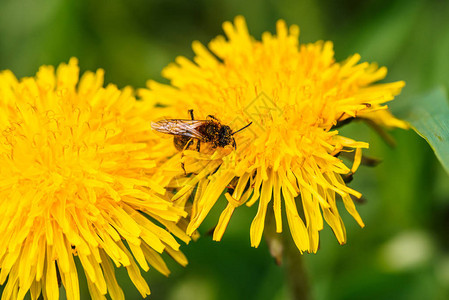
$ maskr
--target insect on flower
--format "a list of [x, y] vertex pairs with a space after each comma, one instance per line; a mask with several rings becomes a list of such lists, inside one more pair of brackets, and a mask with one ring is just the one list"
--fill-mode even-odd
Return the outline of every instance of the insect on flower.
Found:
[[[196, 150], [200, 152], [201, 143], [210, 143], [212, 148], [223, 147], [231, 145], [236, 149], [237, 145], [233, 135], [251, 125], [251, 122], [238, 130], [233, 132], [230, 126], [221, 124], [219, 120], [212, 115], [208, 115], [206, 120], [194, 120], [193, 110], [192, 109], [188, 111], [191, 119], [166, 119], [152, 123], [150, 127], [159, 132], [174, 135], [174, 145], [180, 152], [190, 148], [196, 140]], [[183, 170], [185, 166], [182, 164]]]

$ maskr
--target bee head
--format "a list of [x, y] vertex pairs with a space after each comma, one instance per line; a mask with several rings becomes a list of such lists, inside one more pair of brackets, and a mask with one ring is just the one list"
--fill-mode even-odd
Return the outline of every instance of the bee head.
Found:
[[232, 140], [232, 131], [230, 127], [225, 125], [220, 128], [218, 136], [218, 146], [220, 147], [224, 147], [231, 144]]

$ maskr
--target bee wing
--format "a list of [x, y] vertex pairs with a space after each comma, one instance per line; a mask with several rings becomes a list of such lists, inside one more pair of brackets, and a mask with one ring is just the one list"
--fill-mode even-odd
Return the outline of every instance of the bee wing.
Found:
[[197, 129], [199, 126], [203, 125], [205, 121], [199, 120], [189, 120], [171, 119], [162, 120], [157, 122], [152, 122], [151, 127], [155, 130], [159, 132], [173, 135], [177, 135], [190, 137], [199, 139], [203, 138], [201, 134]]

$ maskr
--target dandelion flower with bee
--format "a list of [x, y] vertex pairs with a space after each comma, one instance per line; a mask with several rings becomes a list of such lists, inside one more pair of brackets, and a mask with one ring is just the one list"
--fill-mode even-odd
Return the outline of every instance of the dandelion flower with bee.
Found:
[[86, 276], [91, 299], [103, 299], [108, 292], [112, 299], [124, 299], [124, 294], [116, 280], [114, 267], [125, 266], [130, 278], [143, 297], [151, 292], [140, 272], [139, 266], [146, 271], [150, 265], [167, 276], [170, 272], [159, 254], [166, 252], [182, 265], [187, 263], [174, 236], [186, 242], [190, 239], [176, 223], [185, 213], [182, 208], [177, 207], [167, 198], [165, 189], [150, 178], [167, 147], [148, 127], [148, 120], [158, 116], [159, 112], [147, 103], [137, 102], [130, 87], [120, 90], [112, 84], [103, 87], [103, 71], [87, 72], [79, 79], [78, 61], [72, 58], [68, 64], [61, 64], [56, 71], [50, 66], [42, 66], [35, 77], [18, 80], [10, 71], [0, 72], [0, 161], [2, 166], [0, 173], [0, 283], [5, 285], [1, 299], [23, 299], [29, 290], [32, 298], [59, 299], [59, 286], [63, 284], [67, 299], [80, 299], [78, 275], [75, 260], [79, 260]]
[[[320, 234], [324, 221], [329, 224], [341, 244], [346, 243], [346, 231], [337, 206], [337, 200], [341, 198], [346, 209], [361, 227], [365, 226], [355, 207], [352, 197], [360, 198], [361, 194], [346, 185], [342, 177], [356, 172], [361, 160], [361, 150], [369, 147], [366, 142], [353, 140], [339, 134], [336, 125], [351, 118], [362, 117], [380, 125], [407, 128], [406, 124], [390, 115], [385, 104], [401, 91], [404, 82], [374, 84], [386, 76], [386, 68], [365, 62], [359, 64], [360, 56], [356, 54], [341, 62], [335, 62], [332, 42], [320, 42], [300, 45], [298, 41], [299, 30], [297, 26], [287, 27], [284, 21], [278, 21], [276, 35], [265, 32], [260, 42], [250, 36], [243, 17], [236, 17], [234, 24], [225, 21], [223, 28], [227, 37], [219, 36], [210, 42], [208, 49], [198, 42], [193, 42], [194, 62], [180, 56], [162, 72], [171, 82], [170, 86], [149, 80], [148, 88], [140, 91], [142, 98], [178, 109], [178, 114], [166, 118], [187, 117], [187, 110], [193, 109], [196, 119], [205, 120], [211, 115], [234, 131], [252, 122], [250, 126], [234, 135], [236, 146], [202, 148], [197, 152], [194, 146], [173, 157], [159, 170], [159, 176], [166, 174], [165, 181], [179, 188], [173, 199], [185, 204], [187, 195], [195, 191], [187, 233], [192, 234], [200, 225], [224, 191], [228, 206], [222, 211], [213, 235], [214, 240], [221, 239], [235, 209], [243, 204], [259, 206], [250, 228], [251, 245], [257, 247], [260, 243], [267, 214], [273, 211], [276, 231], [282, 232], [282, 210], [284, 210], [294, 242], [300, 251], [317, 252]], [[352, 165], [346, 165], [338, 155], [342, 152], [355, 152]], [[181, 160], [190, 176], [185, 178], [179, 166]]]

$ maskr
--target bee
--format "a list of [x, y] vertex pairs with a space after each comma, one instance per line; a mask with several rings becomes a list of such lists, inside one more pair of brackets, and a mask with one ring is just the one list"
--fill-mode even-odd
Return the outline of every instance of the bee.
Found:
[[230, 126], [221, 124], [218, 119], [211, 115], [207, 116], [206, 120], [195, 120], [194, 117], [193, 110], [188, 111], [191, 119], [166, 119], [150, 124], [154, 131], [155, 130], [162, 133], [169, 134], [174, 136], [174, 144], [177, 150], [182, 151], [190, 148], [196, 140], [196, 151], [200, 152], [201, 143], [209, 143], [212, 149], [214, 149], [231, 145], [236, 149], [237, 145], [233, 135], [251, 125], [251, 122], [238, 130], [233, 132]]

